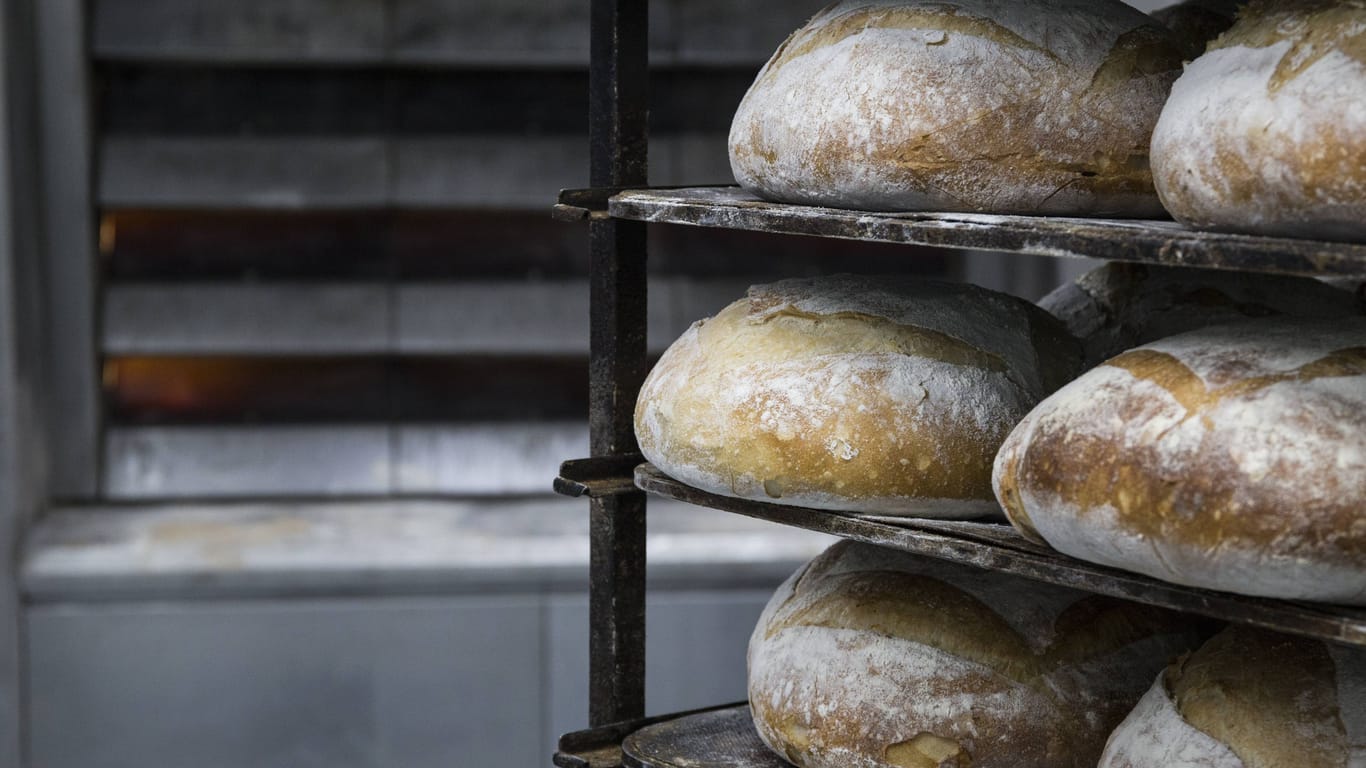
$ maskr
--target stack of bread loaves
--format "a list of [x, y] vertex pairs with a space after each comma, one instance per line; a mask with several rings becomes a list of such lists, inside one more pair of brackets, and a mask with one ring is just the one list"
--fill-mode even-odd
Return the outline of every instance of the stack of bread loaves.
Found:
[[732, 170], [741, 186], [772, 200], [853, 208], [1147, 216], [1160, 214], [1147, 158], [1151, 131], [1182, 62], [1183, 50], [1166, 28], [1118, 0], [840, 0], [822, 11], [788, 38], [758, 75], [734, 116], [729, 141]]
[[635, 414], [636, 435], [645, 457], [674, 478], [717, 494], [817, 508], [875, 513], [967, 518], [1000, 513], [990, 488], [990, 464], [1005, 435], [1037, 402], [1075, 375], [1081, 358], [1076, 343], [1055, 319], [1029, 302], [968, 285], [894, 277], [842, 276], [762, 284], [712, 318], [697, 322], [665, 352], [642, 386]]
[[801, 768], [1093, 768], [1112, 729], [1129, 713], [1155, 675], [1178, 655], [1197, 646], [1203, 635], [1201, 624], [1179, 614], [861, 544], [841, 542], [798, 571], [779, 588], [762, 615], [749, 644], [749, 698], [759, 735], [773, 750]]
[[1109, 740], [1098, 768], [1355, 768], [1366, 764], [1366, 650], [1289, 637], [1244, 627], [1231, 627], [1167, 669]]

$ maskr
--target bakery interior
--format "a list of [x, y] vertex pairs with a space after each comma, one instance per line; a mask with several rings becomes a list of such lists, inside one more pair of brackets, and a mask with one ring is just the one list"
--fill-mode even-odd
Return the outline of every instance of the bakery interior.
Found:
[[[1109, 733], [1153, 678], [1075, 660], [1078, 677], [1141, 681], [1141, 687], [1067, 716], [1068, 681], [1011, 667], [1023, 688], [998, 694], [1013, 701], [1048, 687], [1053, 723], [1006, 737], [1013, 761], [995, 762], [988, 744], [920, 725], [863, 755], [775, 704], [760, 713], [758, 685], [841, 688], [777, 642], [787, 622], [835, 623], [838, 605], [814, 620], [774, 597], [803, 568], [813, 591], [866, 571], [938, 596], [924, 563], [955, 561], [941, 578], [1002, 615], [944, 641], [991, 653], [993, 632], [1051, 644], [1037, 614], [1123, 633], [1131, 645], [1219, 675], [1220, 665], [1289, 669], [1281, 683], [1310, 698], [1281, 636], [1312, 641], [1315, 664], [1341, 670], [1326, 724], [1299, 722], [1309, 741], [1346, 746], [1245, 762], [1235, 737], [1289, 727], [1223, 699], [1232, 748], [1185, 724], [1146, 727], [1136, 716], [1171, 717], [1170, 697], [1148, 693], [1108, 746], [1104, 766], [1360, 768], [1366, 752], [1366, 596], [1247, 596], [1225, 582], [1257, 579], [1228, 566], [1213, 586], [1174, 585], [1066, 550], [1069, 525], [1025, 510], [1034, 473], [1016, 470], [1046, 442], [1002, 448], [990, 522], [908, 521], [900, 513], [821, 512], [775, 480], [747, 496], [670, 478], [658, 435], [629, 436], [634, 399], [603, 391], [638, 379], [688, 329], [765, 283], [813, 285], [835, 273], [975, 285], [1024, 314], [1110, 260], [1187, 266], [1188, 275], [1269, 273], [1331, 279], [1333, 295], [1285, 289], [1309, 316], [1366, 315], [1366, 236], [1361, 230], [1232, 235], [1164, 221], [1030, 217], [865, 217], [834, 204], [827, 221], [787, 205], [701, 205], [669, 188], [739, 189], [727, 136], [762, 67], [828, 0], [0, 0], [0, 528], [0, 767], [151, 766], [729, 766], [1066, 767], [1101, 711]], [[1359, 585], [1366, 570], [1366, 436], [1352, 434], [1366, 385], [1359, 316], [1332, 330], [1356, 345], [1329, 355], [1339, 438], [1331, 491], [1341, 533], [1310, 533], [1357, 558], [1301, 579]], [[1353, 31], [1343, 49], [1365, 62], [1366, 9], [1359, 0], [1293, 0]], [[1350, 113], [1339, 138], [1357, 158], [1356, 212], [1366, 210], [1366, 116]], [[881, 642], [915, 622], [900, 620], [858, 619]], [[848, 701], [874, 696], [896, 663], [873, 683], [852, 675]], [[1088, 592], [1173, 612], [1096, 608]], [[608, 197], [646, 184], [640, 134], [648, 128], [648, 198]], [[1119, 533], [1074, 545], [1127, 552]], [[1061, 16], [1081, 0], [1031, 0]], [[1283, 634], [1216, 635], [1225, 623]], [[1322, 366], [1249, 386], [1320, 377]], [[1366, 100], [1362, 67], [1342, 87]], [[1034, 436], [1065, 415], [1030, 415]], [[853, 603], [892, 600], [873, 583]], [[1170, 3], [1129, 2], [1145, 14]]]

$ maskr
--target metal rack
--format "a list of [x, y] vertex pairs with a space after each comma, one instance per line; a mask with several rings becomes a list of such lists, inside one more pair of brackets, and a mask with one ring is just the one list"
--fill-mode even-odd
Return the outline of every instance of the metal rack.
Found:
[[[592, 458], [565, 462], [555, 488], [591, 501], [590, 722], [594, 729], [565, 735], [554, 762], [568, 768], [672, 765], [669, 755], [658, 752], [661, 727], [676, 744], [721, 742], [735, 746], [734, 758], [690, 752], [688, 765], [768, 766], [782, 763], [743, 755], [750, 727], [741, 707], [643, 720], [645, 491], [710, 507], [1105, 594], [1344, 643], [1366, 645], [1366, 610], [1245, 597], [1173, 585], [1079, 561], [1026, 541], [1007, 526], [987, 523], [888, 520], [721, 497], [688, 487], [641, 463], [631, 427], [635, 396], [645, 375], [645, 224], [662, 223], [1040, 255], [1089, 257], [1170, 265], [1322, 276], [1366, 275], [1366, 246], [1194, 231], [1172, 222], [934, 213], [869, 213], [763, 202], [735, 187], [649, 188], [646, 183], [646, 4], [625, 0], [592, 0], [590, 106], [593, 189], [563, 191], [555, 211], [558, 219], [588, 221], [592, 240], [590, 406]], [[649, 725], [649, 753], [630, 735]], [[702, 729], [710, 738], [688, 740], [689, 728]]]

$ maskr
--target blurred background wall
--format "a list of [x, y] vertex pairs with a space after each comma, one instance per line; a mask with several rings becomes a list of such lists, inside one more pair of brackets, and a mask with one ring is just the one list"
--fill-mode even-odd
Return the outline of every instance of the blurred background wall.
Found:
[[[4, 141], [0, 162], [0, 578], [0, 766], [25, 749], [31, 766], [355, 766], [546, 765], [557, 733], [586, 725], [586, 506], [548, 493], [559, 461], [587, 454], [587, 231], [548, 219], [557, 189], [586, 185], [587, 0], [583, 0], [4, 0]], [[663, 502], [651, 503], [650, 711], [661, 712], [743, 698], [743, 644], [774, 585], [826, 543], [817, 536]], [[652, 184], [729, 183], [724, 137], [735, 105], [764, 59], [823, 1], [652, 0]], [[906, 248], [655, 226], [651, 231], [650, 348], [655, 351], [758, 280], [834, 271], [905, 272], [967, 280], [1035, 298], [1086, 265]]]

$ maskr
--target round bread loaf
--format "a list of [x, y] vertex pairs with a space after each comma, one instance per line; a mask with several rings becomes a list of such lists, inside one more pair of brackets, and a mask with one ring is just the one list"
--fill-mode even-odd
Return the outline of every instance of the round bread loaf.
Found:
[[1256, 233], [1331, 239], [1366, 239], [1366, 83], [1366, 0], [1253, 0], [1245, 6], [1233, 28], [1209, 45], [1209, 51], [1192, 62], [1174, 86], [1152, 137], [1153, 175], [1161, 200], [1174, 217], [1190, 226]]
[[990, 463], [1007, 432], [1032, 406], [1075, 374], [1080, 359], [1076, 344], [1055, 319], [1023, 300], [968, 285], [903, 278], [842, 275], [758, 285], [715, 317], [696, 323], [664, 353], [643, 384], [635, 411], [636, 436], [646, 458], [672, 477], [712, 493], [817, 508], [886, 514], [961, 517], [1001, 514], [990, 491]]
[[764, 610], [748, 647], [749, 697], [759, 735], [770, 748], [800, 768], [1093, 768], [1110, 731], [1133, 707], [1156, 674], [1176, 656], [1199, 645], [1204, 625], [1189, 617], [1149, 607], [848, 541], [837, 544], [786, 580]]
[[1126, 720], [1112, 733], [1099, 768], [1277, 768], [1300, 766], [1319, 768], [1356, 768], [1366, 764], [1366, 650], [1335, 645], [1243, 627], [1231, 627], [1164, 672]]
[[1187, 0], [1155, 11], [1151, 15], [1172, 31], [1187, 59], [1193, 59], [1205, 52], [1207, 44], [1234, 24], [1240, 0]]
[[1181, 334], [1131, 350], [1093, 369], [1040, 404], [1008, 437], [994, 464], [995, 493], [1020, 532], [1072, 556], [1182, 584], [1261, 596], [1366, 604], [1366, 318], [1319, 321], [1267, 318]]
[[1366, 303], [1360, 296], [1314, 279], [1262, 274], [1110, 262], [1049, 293], [1038, 304], [1063, 322], [1082, 343], [1088, 368], [1128, 349], [1172, 335], [1214, 325], [1266, 316], [1283, 315], [1310, 318], [1328, 318], [1366, 315]]
[[1149, 17], [1116, 0], [843, 0], [827, 7], [787, 39], [761, 71], [736, 111], [729, 138], [731, 165], [737, 182], [754, 193], [773, 200], [848, 208], [1149, 216], [1163, 211], [1153, 191], [1147, 154], [1151, 131], [1173, 80], [1180, 72], [1182, 54], [1168, 31]]

